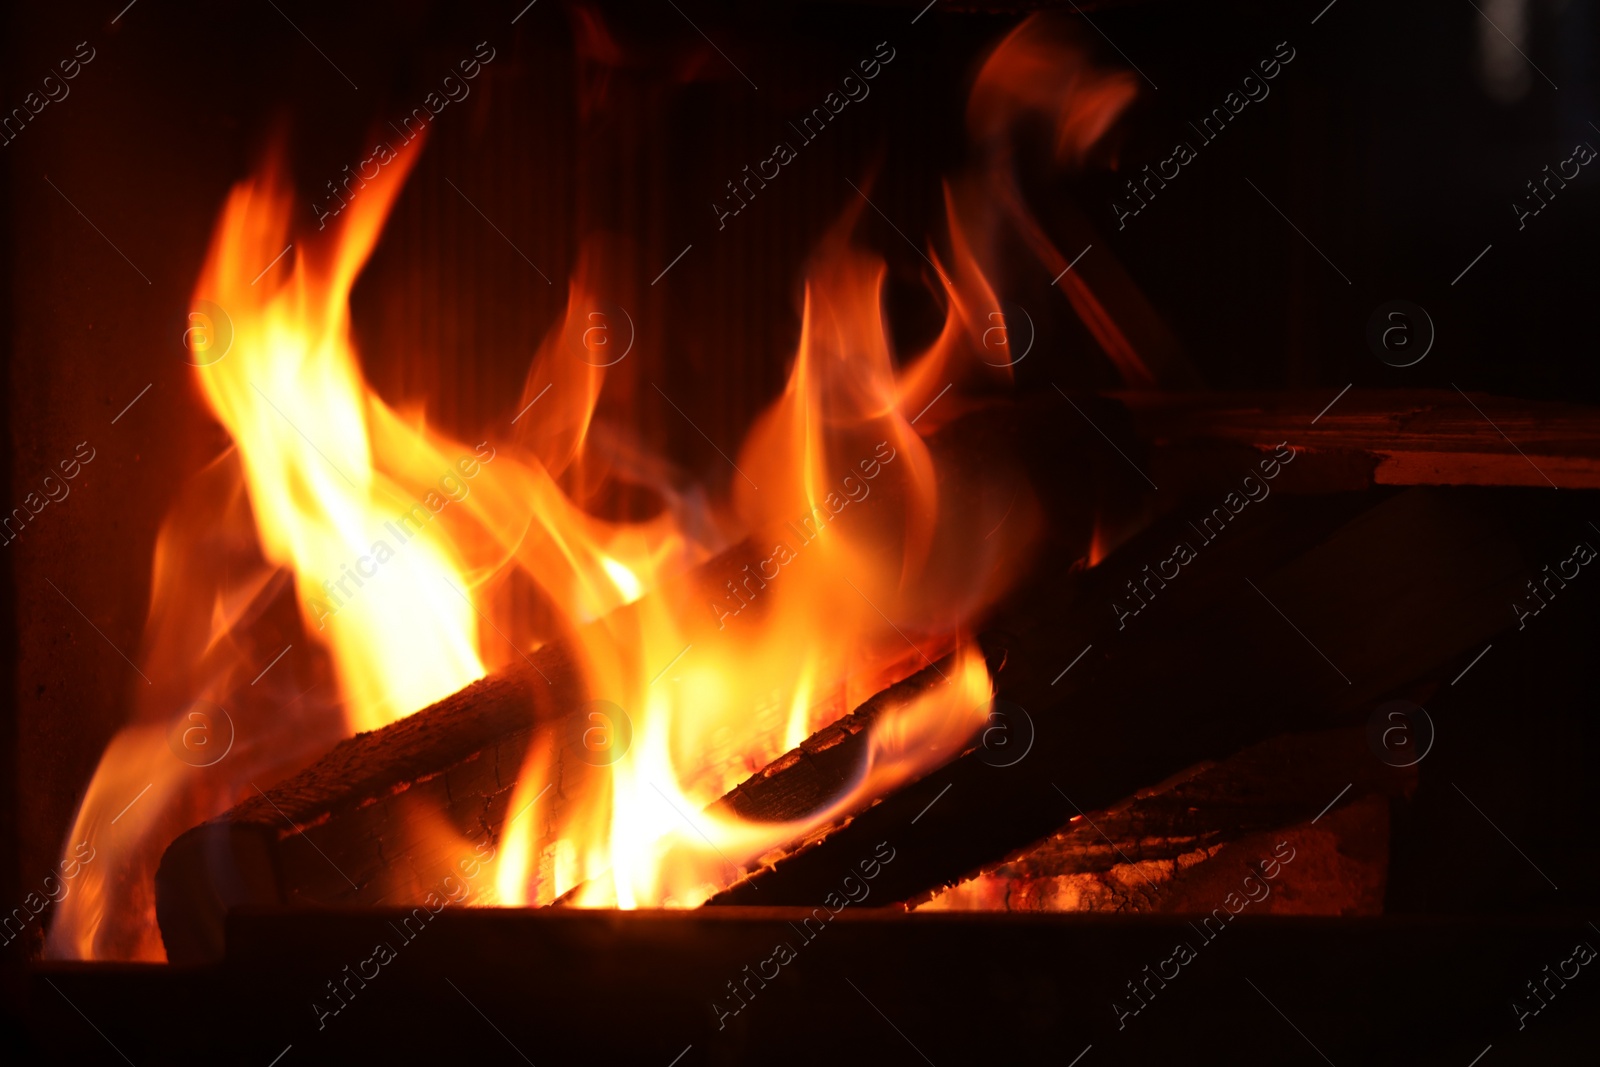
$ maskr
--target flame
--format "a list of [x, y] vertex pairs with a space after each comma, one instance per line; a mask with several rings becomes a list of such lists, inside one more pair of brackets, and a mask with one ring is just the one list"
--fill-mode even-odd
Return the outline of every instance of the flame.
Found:
[[[598, 801], [574, 807], [567, 798], [571, 772], [548, 745], [531, 753], [519, 779], [496, 888], [504, 901], [544, 905], [560, 899], [582, 906], [694, 906], [745, 873], [758, 858], [944, 762], [959, 752], [986, 719], [992, 691], [981, 653], [962, 634], [967, 623], [1004, 589], [1013, 572], [1005, 565], [1030, 538], [1030, 522], [1019, 519], [1005, 537], [985, 543], [1006, 500], [941, 500], [941, 471], [916, 425], [941, 373], [968, 380], [986, 375], [975, 308], [995, 300], [964, 235], [957, 234], [945, 328], [930, 348], [898, 371], [882, 312], [885, 263], [849, 241], [860, 208], [851, 208], [820, 244], [807, 273], [798, 352], [784, 393], [752, 427], [735, 465], [734, 510], [759, 559], [708, 613], [701, 606], [645, 597], [637, 614], [577, 634], [589, 690], [605, 697], [629, 722], [632, 745], [585, 787]], [[889, 681], [926, 666], [946, 677], [922, 697], [877, 719], [858, 777], [834, 802], [797, 823], [761, 824], [706, 810], [719, 796]], [[721, 623], [748, 610], [755, 618], [746, 627]], [[952, 644], [956, 650], [946, 670], [934, 662]]]
[[[233, 442], [187, 489], [160, 532], [143, 659], [153, 683], [102, 758], [69, 837], [101, 849], [51, 926], [50, 954], [84, 958], [162, 959], [150, 881], [171, 838], [312, 762], [337, 739], [397, 721], [552, 640], [567, 643], [592, 703], [574, 711], [590, 760], [553, 731], [535, 731], [480, 898], [508, 905], [693, 906], [752, 870], [774, 849], [838, 820], [961, 753], [986, 720], [993, 687], [969, 627], [1017, 579], [1040, 518], [1027, 492], [1000, 492], [929, 447], [926, 436], [1010, 382], [1015, 358], [998, 310], [999, 216], [971, 180], [945, 187], [946, 249], [929, 248], [945, 325], [925, 351], [898, 358], [883, 316], [885, 261], [852, 241], [862, 204], [856, 202], [820, 242], [806, 270], [798, 346], [785, 390], [748, 430], [726, 496], [695, 488], [626, 431], [638, 365], [596, 348], [594, 310], [631, 291], [615, 242], [588, 238], [570, 272], [567, 308], [533, 354], [510, 437], [461, 442], [429, 425], [420, 406], [389, 404], [366, 381], [350, 329], [349, 296], [421, 147], [413, 144], [379, 172], [324, 234], [293, 232], [295, 200], [276, 157], [227, 197], [194, 296], [214, 312], [194, 375], [200, 398]], [[876, 717], [856, 778], [823, 808], [785, 824], [744, 821], [714, 803], [732, 787], [891, 683], [924, 669], [941, 680]], [[1129, 98], [1123, 83], [1093, 80], [1092, 106], [1063, 112], [1057, 149], [1082, 155]], [[176, 741], [200, 706], [228, 728], [226, 758], [196, 757]], [[645, 520], [600, 518], [593, 503], [618, 486], [646, 491], [661, 506]], [[1016, 97], [1042, 107], [1029, 81], [995, 80], [986, 65], [973, 101]], [[707, 604], [692, 569], [748, 558]], [[457, 833], [440, 818], [416, 831], [446, 837]], [[396, 884], [391, 900], [420, 888]]]
[[[363, 381], [350, 337], [348, 293], [380, 234], [382, 223], [416, 152], [412, 151], [354, 202], [342, 238], [322, 262], [313, 255], [297, 258], [283, 282], [259, 288], [246, 280], [258, 258], [283, 244], [293, 203], [273, 174], [235, 189], [222, 214], [196, 293], [205, 293], [233, 318], [234, 350], [195, 376], [210, 408], [236, 443], [263, 554], [270, 564], [292, 570], [307, 628], [322, 635], [338, 665], [351, 730], [372, 730], [460, 689], [486, 673], [476, 647], [476, 616], [466, 596], [468, 561], [450, 538], [419, 536], [444, 498], [435, 485], [470, 448], [444, 439], [387, 407]], [[382, 567], [384, 581], [370, 580]]]
[[969, 136], [979, 148], [977, 172], [966, 176], [966, 198], [987, 217], [995, 217], [985, 230], [993, 233], [1001, 218], [1011, 225], [1064, 292], [1078, 316], [1129, 388], [1153, 388], [1157, 376], [1079, 273], [1068, 271], [1070, 260], [1061, 253], [1027, 205], [1016, 176], [1016, 145], [1028, 127], [1043, 124], [1050, 132], [1055, 162], [1080, 167], [1136, 97], [1139, 83], [1131, 71], [1105, 69], [1091, 60], [1091, 48], [1070, 20], [1042, 11], [1027, 17], [994, 48], [981, 67], [968, 102], [967, 116]]
[[1085, 559], [1086, 566], [1091, 568], [1097, 566], [1108, 555], [1107, 540], [1103, 517], [1096, 516], [1092, 528], [1090, 540]]

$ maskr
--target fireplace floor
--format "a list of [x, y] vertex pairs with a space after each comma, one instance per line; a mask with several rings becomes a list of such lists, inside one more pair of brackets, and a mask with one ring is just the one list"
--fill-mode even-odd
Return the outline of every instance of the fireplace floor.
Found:
[[[1592, 993], [1579, 978], [1552, 988], [1541, 1011], [1524, 987], [1597, 936], [1579, 921], [1507, 919], [1322, 919], [1240, 916], [1218, 932], [1176, 917], [909, 915], [847, 906], [823, 924], [801, 909], [715, 908], [692, 913], [444, 909], [425, 924], [403, 912], [238, 914], [230, 922], [226, 960], [203, 967], [42, 964], [28, 978], [26, 1025], [11, 1032], [69, 1062], [252, 1064], [415, 1062], [442, 1055], [489, 1063], [628, 1062], [646, 1063], [988, 1062], [1143, 1063], [1180, 1056], [1189, 1062], [1247, 1064], [1427, 1062], [1467, 1064], [1491, 1045], [1495, 1063], [1562, 1062], [1592, 1040]], [[377, 944], [394, 950], [386, 963], [374, 961]]]

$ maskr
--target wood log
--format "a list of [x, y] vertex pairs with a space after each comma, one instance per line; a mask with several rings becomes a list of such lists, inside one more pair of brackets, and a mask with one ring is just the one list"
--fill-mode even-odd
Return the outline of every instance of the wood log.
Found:
[[[1292, 876], [1280, 882], [1265, 909], [1278, 914], [1380, 914], [1387, 867], [1390, 801], [1414, 792], [1418, 778], [1415, 765], [1394, 767], [1373, 758], [1364, 726], [1274, 737], [1220, 761], [1198, 764], [1111, 807], [1074, 816], [1055, 833], [958, 883], [906, 902], [912, 909], [954, 911], [1073, 911], [1160, 913], [1209, 910], [1283, 840], [1298, 855]], [[1197, 889], [1217, 880], [1214, 868], [1226, 868], [1227, 887], [1196, 901]], [[1318, 866], [1315, 879], [1301, 873]]]
[[1341, 395], [1338, 390], [1235, 393], [1117, 393], [1129, 411], [1136, 436], [1150, 445], [1151, 475], [1159, 485], [1189, 485], [1237, 465], [1226, 457], [1268, 451], [1285, 441], [1303, 454], [1283, 488], [1325, 492], [1357, 490], [1380, 485], [1459, 485], [1600, 488], [1600, 409], [1591, 406], [1533, 401], [1448, 390], [1351, 390]]
[[[587, 779], [606, 772], [578, 758], [590, 721], [584, 710], [588, 699], [570, 643], [558, 642], [410, 717], [339, 744], [323, 761], [182, 835], [167, 849], [157, 876], [157, 915], [171, 961], [213, 958], [221, 951], [222, 921], [228, 909], [242, 905], [345, 906], [416, 903], [448, 876], [475, 868], [474, 842], [497, 841], [525, 756], [536, 739], [562, 752], [550, 790], [557, 805], [582, 793]], [[1095, 430], [1086, 424], [1062, 432], [1059, 398], [1046, 397], [1041, 405], [980, 409], [957, 419], [927, 439], [941, 469], [941, 490], [958, 503], [1020, 490], [1028, 475], [1049, 489], [1040, 499], [1058, 554], [1087, 546], [1097, 507], [1127, 508], [1126, 479]], [[753, 631], [766, 604], [759, 596], [723, 629], [703, 606], [764, 553], [750, 540], [651, 595], [695, 606], [693, 644], [726, 645]], [[948, 651], [948, 634], [917, 634], [914, 649], [897, 637], [867, 657], [876, 669], [839, 683], [823, 698], [840, 714]], [[837, 521], [864, 522], [897, 514], [892, 494], [875, 492]], [[784, 582], [822, 581], [804, 552], [785, 568]], [[638, 604], [594, 624], [625, 631]], [[1117, 430], [1117, 410], [1105, 405], [1090, 408], [1100, 426]], [[787, 708], [751, 709], [780, 729]], [[485, 877], [471, 887], [482, 900], [493, 899]], [[704, 753], [707, 767], [728, 754]]]
[[[1253, 515], [1247, 509], [1209, 543], [1187, 533], [1200, 546], [1174, 577], [1151, 579], [1158, 561], [1171, 560], [1187, 520], [1173, 518], [1132, 539], [1084, 578], [1071, 602], [1019, 629], [998, 679], [999, 698], [1031, 715], [1034, 742], [1024, 759], [1001, 767], [989, 749], [977, 748], [839, 826], [825, 827], [765, 862], [768, 866], [713, 898], [711, 904], [815, 905], [836, 888], [842, 873], [886, 840], [900, 855], [883, 873], [874, 896], [884, 902], [905, 900], [952, 882], [1056, 831], [1070, 816], [1104, 807], [1201, 759], [1218, 758], [1283, 730], [1318, 728], [1369, 709], [1373, 701], [1460, 664], [1514, 619], [1508, 608], [1530, 568], [1489, 501], [1440, 490], [1413, 489], [1351, 518], [1351, 500], [1284, 497]], [[743, 784], [728, 801], [740, 813], [755, 819], [783, 817], [806, 803], [768, 775]], [[1143, 583], [1146, 607], [1133, 597], [1134, 581]]]

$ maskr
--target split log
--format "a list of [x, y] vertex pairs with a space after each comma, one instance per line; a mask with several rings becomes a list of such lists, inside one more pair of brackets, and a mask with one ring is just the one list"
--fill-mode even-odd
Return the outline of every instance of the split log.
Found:
[[1119, 393], [1130, 414], [1136, 436], [1151, 445], [1152, 476], [1159, 485], [1189, 485], [1236, 466], [1227, 457], [1267, 451], [1285, 441], [1303, 453], [1283, 488], [1325, 492], [1355, 490], [1384, 485], [1459, 485], [1600, 488], [1600, 408], [1525, 400], [1447, 390], [1331, 390], [1222, 394], [1192, 393]]
[[[536, 741], [559, 752], [547, 806], [557, 809], [583, 793], [587, 780], [607, 772], [581, 759], [589, 699], [571, 643], [557, 641], [413, 716], [342, 743], [317, 764], [179, 837], [166, 851], [156, 879], [157, 915], [170, 961], [212, 959], [221, 951], [222, 923], [227, 910], [241, 905], [366, 906], [419, 902], [447, 876], [477, 871], [474, 841], [497, 840], [527, 753]], [[1126, 478], [1092, 427], [1061, 428], [1059, 398], [1045, 397], [1042, 404], [983, 408], [955, 420], [927, 439], [941, 471], [940, 491], [958, 502], [997, 498], [1001, 507], [1029, 481], [1046, 488], [1038, 497], [1058, 553], [1080, 553], [1088, 543], [1097, 508], [1127, 508]], [[759, 596], [722, 630], [707, 605], [772, 543], [751, 539], [648, 596], [693, 605], [688, 639], [699, 649], [729, 648], [754, 629], [767, 602]], [[840, 714], [948, 651], [947, 634], [917, 634], [916, 648], [895, 641], [863, 657], [876, 667], [820, 695]], [[835, 521], [863, 524], [897, 516], [893, 493], [877, 490]], [[819, 565], [801, 551], [781, 581], [820, 581]], [[635, 604], [593, 624], [626, 633]], [[1099, 425], [1118, 433], [1115, 405], [1089, 407]], [[787, 708], [752, 709], [753, 718], [768, 717], [775, 733], [781, 729]], [[491, 899], [486, 876], [471, 885], [479, 899]], [[733, 753], [703, 753], [704, 771]]]

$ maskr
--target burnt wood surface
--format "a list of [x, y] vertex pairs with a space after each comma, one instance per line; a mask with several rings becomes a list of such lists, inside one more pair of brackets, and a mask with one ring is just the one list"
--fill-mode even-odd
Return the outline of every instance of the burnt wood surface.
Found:
[[[931, 910], [1207, 912], [1213, 903], [1196, 889], [1238, 870], [1233, 881], [1272, 854], [1280, 841], [1299, 854], [1292, 876], [1281, 881], [1264, 907], [1278, 914], [1380, 914], [1388, 857], [1390, 801], [1413, 793], [1417, 783], [1416, 765], [1396, 766], [1375, 759], [1364, 725], [1270, 738], [1220, 761], [1199, 764], [1106, 809], [1074, 817], [1059, 831], [954, 886], [906, 903]], [[1400, 764], [1416, 757], [1415, 747], [1394, 756]]]
[[1152, 477], [1159, 483], [1186, 481], [1217, 469], [1224, 453], [1259, 451], [1286, 442], [1304, 454], [1286, 487], [1317, 491], [1355, 490], [1375, 485], [1459, 485], [1600, 488], [1600, 408], [1448, 390], [1379, 390], [1352, 388], [1341, 395], [1339, 390], [1220, 393], [1123, 393], [1118, 398], [1128, 407], [1137, 436], [1151, 446]]

